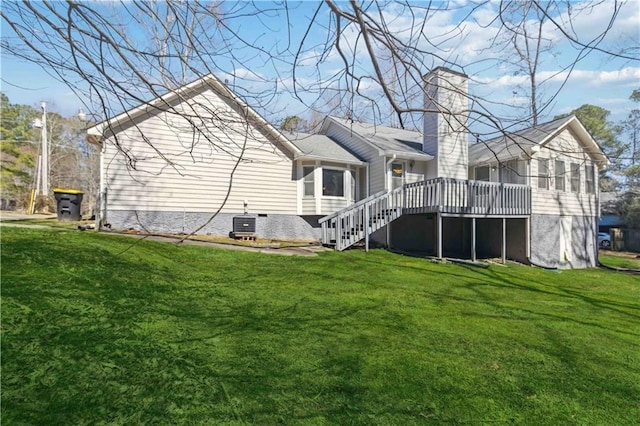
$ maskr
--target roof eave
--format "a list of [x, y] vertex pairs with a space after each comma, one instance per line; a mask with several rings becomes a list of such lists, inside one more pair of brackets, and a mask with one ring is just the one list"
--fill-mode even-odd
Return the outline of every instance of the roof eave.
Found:
[[591, 150], [586, 150], [595, 161], [600, 171], [607, 167], [610, 163], [610, 161], [606, 155], [602, 150], [598, 144], [593, 138], [582, 124], [577, 117], [573, 116], [572, 120], [569, 121], [566, 125], [571, 125], [573, 130], [578, 133], [582, 140], [586, 140], [587, 144], [590, 145]]
[[421, 161], [429, 161], [434, 159], [434, 156], [424, 153], [417, 153], [419, 152], [414, 153], [401, 151], [386, 150], [388, 151], [380, 151], [380, 156], [391, 156], [395, 155], [397, 159], [401, 159]]
[[294, 157], [297, 160], [302, 160], [302, 161], [306, 160], [313, 161], [322, 161], [338, 163], [360, 166], [366, 166], [367, 162], [356, 160], [348, 160], [322, 156], [305, 154], [303, 152], [299, 154], [295, 154]]

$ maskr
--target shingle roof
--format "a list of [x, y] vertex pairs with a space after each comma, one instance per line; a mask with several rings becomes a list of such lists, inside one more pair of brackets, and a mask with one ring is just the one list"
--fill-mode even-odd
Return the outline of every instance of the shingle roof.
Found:
[[282, 132], [302, 153], [296, 157], [318, 159], [330, 161], [335, 161], [350, 164], [362, 164], [364, 161], [327, 136], [325, 135], [301, 133], [299, 132], [292, 133], [288, 132]]
[[544, 142], [547, 138], [555, 134], [560, 128], [573, 119], [573, 116], [569, 116], [515, 132], [504, 135], [487, 141], [474, 144], [469, 147], [469, 164], [477, 164], [500, 160], [504, 160], [520, 156], [524, 152], [529, 153], [532, 147]]
[[421, 132], [389, 127], [334, 117], [330, 117], [331, 120], [345, 127], [350, 129], [355, 133], [359, 135], [376, 148], [388, 154], [393, 154], [422, 158], [428, 161], [434, 157], [422, 151], [422, 144], [423, 138]]

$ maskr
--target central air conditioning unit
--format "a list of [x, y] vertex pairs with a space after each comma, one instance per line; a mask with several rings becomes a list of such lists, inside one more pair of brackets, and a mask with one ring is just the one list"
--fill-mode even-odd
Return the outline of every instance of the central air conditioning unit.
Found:
[[231, 238], [255, 238], [256, 228], [256, 223], [257, 219], [255, 216], [247, 215], [233, 217], [233, 230], [231, 233]]

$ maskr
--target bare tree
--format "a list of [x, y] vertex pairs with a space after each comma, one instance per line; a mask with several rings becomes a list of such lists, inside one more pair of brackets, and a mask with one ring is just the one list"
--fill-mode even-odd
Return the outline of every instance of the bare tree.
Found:
[[[11, 35], [2, 39], [1, 46], [5, 51], [41, 66], [69, 86], [93, 113], [105, 119], [139, 106], [180, 116], [188, 123], [192, 141], [183, 145], [186, 153], [196, 144], [206, 142], [214, 152], [225, 152], [239, 162], [247, 152], [228, 145], [228, 139], [212, 136], [208, 129], [216, 126], [218, 134], [242, 132], [238, 124], [218, 120], [215, 105], [192, 105], [184, 110], [172, 104], [149, 103], [187, 82], [213, 73], [245, 101], [273, 122], [292, 114], [284, 112], [283, 93], [312, 111], [327, 112], [328, 98], [335, 100], [331, 105], [349, 115], [406, 128], [416, 128], [425, 108], [421, 101], [423, 86], [422, 76], [435, 67], [443, 65], [471, 75], [503, 64], [503, 55], [483, 48], [499, 34], [509, 34], [518, 53], [514, 66], [525, 70], [530, 80], [531, 113], [515, 117], [501, 116], [494, 111], [507, 102], [469, 93], [468, 124], [481, 140], [513, 129], [514, 124], [537, 121], [539, 115], [558, 94], [560, 89], [546, 93], [547, 99], [541, 105], [539, 68], [550, 42], [545, 32], [553, 32], [556, 43], [567, 43], [573, 52], [560, 70], [566, 83], [576, 65], [588, 55], [596, 54], [638, 63], [638, 48], [612, 49], [603, 43], [609, 31], [614, 27], [622, 3], [607, 3], [607, 21], [601, 29], [584, 37], [573, 22], [580, 13], [598, 5], [604, 10], [599, 1], [576, 3], [562, 1], [504, 2], [496, 7], [491, 1], [480, 1], [465, 7], [445, 2], [337, 2], [327, 0], [312, 8], [286, 3], [226, 3], [191, 1], [95, 3], [75, 2], [5, 2], [0, 13]], [[166, 153], [141, 131], [141, 137], [169, 167], [181, 171]], [[135, 153], [120, 145], [116, 135], [114, 142], [133, 170], [141, 166]], [[455, 23], [440, 26], [439, 18], [455, 13]], [[473, 50], [478, 37], [486, 38]], [[469, 37], [470, 27], [477, 30]], [[537, 25], [531, 26], [532, 16]]]
[[50, 113], [48, 117], [49, 133], [51, 137], [49, 144], [50, 150], [50, 176], [51, 188], [68, 188], [82, 190], [84, 194], [82, 209], [84, 214], [90, 214], [94, 212], [99, 185], [99, 149], [86, 141], [85, 128], [86, 124], [77, 117], [65, 118], [55, 113]]
[[553, 40], [544, 32], [547, 14], [553, 2], [545, 2], [539, 6], [531, 2], [517, 0], [513, 1], [500, 2], [500, 15], [503, 40], [496, 44], [506, 51], [505, 60], [511, 63], [516, 70], [516, 75], [524, 75], [527, 79], [527, 87], [523, 93], [528, 100], [529, 115], [533, 126], [538, 124], [540, 101], [538, 74], [542, 59], [547, 55], [553, 54]]

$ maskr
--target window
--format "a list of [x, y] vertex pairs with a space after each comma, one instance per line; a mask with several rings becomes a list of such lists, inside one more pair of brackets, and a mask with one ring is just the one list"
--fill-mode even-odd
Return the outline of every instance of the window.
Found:
[[327, 169], [323, 168], [323, 196], [329, 196], [344, 197], [344, 171], [340, 170], [331, 169]]
[[556, 190], [561, 191], [565, 191], [565, 165], [563, 161], [556, 160], [554, 165], [555, 167], [555, 186]]
[[526, 162], [517, 160], [513, 160], [502, 164], [501, 169], [501, 182], [504, 183], [522, 184], [526, 184]]
[[595, 178], [594, 174], [595, 170], [593, 165], [587, 165], [585, 169], [586, 169], [586, 189], [587, 193], [594, 194], [595, 192]]
[[313, 197], [315, 192], [314, 189], [314, 167], [310, 166], [304, 166], [303, 169], [304, 196], [308, 196]]
[[476, 167], [475, 170], [475, 180], [482, 181], [490, 181], [490, 167], [488, 166], [484, 166], [480, 167]]
[[537, 159], [538, 171], [538, 188], [543, 189], [549, 189], [549, 159]]
[[571, 183], [571, 192], [580, 192], [580, 168], [581, 170], [580, 164], [576, 163], [571, 163], [571, 173], [570, 177]]

